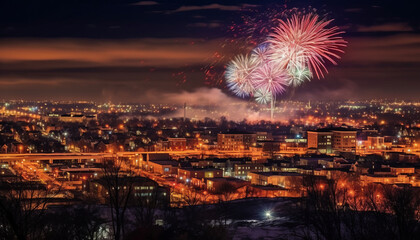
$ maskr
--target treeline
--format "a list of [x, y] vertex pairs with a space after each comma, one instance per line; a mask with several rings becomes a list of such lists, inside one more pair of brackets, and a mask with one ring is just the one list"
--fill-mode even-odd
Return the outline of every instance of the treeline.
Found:
[[294, 230], [294, 237], [302, 239], [331, 240], [368, 240], [372, 239], [393, 240], [413, 240], [420, 239], [420, 189], [409, 185], [394, 185], [374, 184], [362, 185], [357, 181], [346, 179], [339, 176], [328, 180], [314, 177], [307, 178], [305, 183], [307, 196], [296, 203], [294, 207], [290, 209], [289, 216], [297, 225]]

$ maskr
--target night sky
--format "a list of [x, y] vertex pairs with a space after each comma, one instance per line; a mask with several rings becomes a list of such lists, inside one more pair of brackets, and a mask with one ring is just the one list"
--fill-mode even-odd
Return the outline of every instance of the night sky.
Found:
[[[318, 1], [177, 1], [49, 0], [41, 1], [1, 0], [0, 8], [0, 99], [55, 100], [84, 100], [126, 102], [157, 102], [174, 101], [174, 96], [182, 96], [215, 92], [230, 95], [224, 86], [207, 80], [204, 74], [216, 52], [229, 58], [232, 53], [221, 47], [230, 36], [228, 31], [232, 23], [239, 23], [244, 15], [251, 16], [271, 9], [298, 8], [302, 9], [315, 8], [320, 13], [334, 19], [334, 24], [346, 31], [344, 37], [349, 43], [338, 66], [329, 66], [330, 72], [324, 80], [312, 80], [284, 98], [297, 100], [318, 99], [364, 99], [379, 98], [420, 99], [420, 18], [414, 1]], [[224, 62], [220, 62], [217, 71], [222, 71]], [[218, 95], [208, 94], [210, 98]]]

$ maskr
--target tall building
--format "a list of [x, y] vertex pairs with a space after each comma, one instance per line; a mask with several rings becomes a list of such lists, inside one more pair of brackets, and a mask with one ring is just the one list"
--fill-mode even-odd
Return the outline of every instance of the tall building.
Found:
[[333, 133], [329, 131], [321, 131], [317, 130], [319, 131], [309, 131], [307, 132], [308, 140], [308, 149], [316, 149], [321, 153], [325, 154], [329, 154], [332, 153], [332, 141]]
[[367, 140], [367, 144], [366, 144], [369, 149], [386, 149], [385, 140], [385, 138], [380, 136], [368, 136]]
[[315, 149], [321, 153], [326, 154], [337, 152], [356, 152], [356, 139], [357, 131], [353, 129], [341, 128], [332, 128], [330, 129], [321, 129], [313, 131], [307, 131], [308, 139], [308, 149]]
[[218, 144], [218, 148], [221, 150], [235, 151], [240, 150], [249, 150], [250, 148], [251, 147], [256, 146], [257, 136], [256, 134], [243, 132], [231, 132], [227, 133], [224, 133], [218, 134], [217, 140]]
[[343, 129], [341, 130], [333, 130], [333, 150], [341, 152], [351, 152], [355, 153], [356, 151], [356, 139], [357, 131], [355, 130], [351, 130]]

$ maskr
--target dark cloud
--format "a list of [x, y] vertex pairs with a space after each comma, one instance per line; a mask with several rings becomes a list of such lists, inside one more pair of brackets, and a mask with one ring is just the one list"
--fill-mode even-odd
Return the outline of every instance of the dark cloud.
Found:
[[0, 62], [32, 61], [51, 62], [58, 62], [62, 64], [69, 62], [87, 63], [89, 65], [112, 66], [138, 66], [136, 67], [149, 66], [157, 67], [164, 66], [177, 67], [192, 64], [205, 64], [206, 59], [211, 55], [220, 43], [220, 40], [203, 41], [202, 39], [186, 39], [173, 38], [169, 39], [127, 39], [107, 40], [85, 39], [6, 39], [0, 40]]
[[182, 6], [172, 11], [167, 12], [169, 13], [173, 13], [191, 11], [210, 10], [230, 11], [238, 11], [246, 7], [257, 7], [258, 5], [245, 4], [235, 5], [223, 5], [215, 3], [213, 4], [197, 6]]
[[377, 25], [367, 26], [359, 26], [357, 30], [357, 31], [362, 32], [410, 32], [414, 30], [409, 24], [405, 23], [401, 23], [395, 22], [397, 23], [386, 23]]
[[158, 2], [154, 1], [140, 1], [138, 2], [133, 3], [130, 5], [144, 6], [148, 6], [160, 4]]

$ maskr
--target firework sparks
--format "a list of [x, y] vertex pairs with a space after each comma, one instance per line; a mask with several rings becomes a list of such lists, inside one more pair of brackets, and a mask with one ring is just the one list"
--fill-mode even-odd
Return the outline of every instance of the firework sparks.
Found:
[[[337, 65], [335, 60], [341, 57], [337, 54], [345, 52], [341, 49], [346, 46], [347, 42], [343, 40], [337, 27], [327, 28], [327, 26], [332, 20], [329, 21], [319, 20], [317, 15], [313, 14], [298, 13], [294, 15], [286, 20], [280, 20], [280, 24], [275, 28], [273, 33], [269, 34], [266, 27], [259, 33], [268, 34], [268, 39], [259, 44], [252, 39], [258, 39], [259, 34], [256, 34], [255, 28], [250, 28], [249, 37], [246, 42], [256, 47], [251, 51], [250, 55], [239, 55], [230, 62], [226, 69], [225, 76], [228, 88], [235, 94], [241, 97], [254, 96], [257, 103], [264, 104], [270, 103], [271, 107], [271, 118], [273, 120], [276, 97], [285, 92], [287, 86], [297, 87], [306, 81], [310, 81], [314, 74], [319, 78], [324, 77], [324, 73], [328, 72], [325, 65], [327, 61]], [[247, 47], [247, 43], [242, 46]]]
[[333, 20], [325, 21], [319, 20], [317, 15], [313, 14], [308, 14], [303, 16], [293, 15], [292, 18], [285, 21], [281, 20], [279, 26], [275, 28], [268, 41], [272, 46], [272, 51], [271, 56], [278, 66], [289, 69], [304, 66], [308, 67], [310, 71], [315, 72], [317, 78], [322, 78], [327, 71], [325, 64], [326, 60], [336, 65], [337, 64], [335, 60], [341, 57], [337, 54], [345, 52], [341, 48], [345, 47], [347, 42], [342, 39], [339, 35], [344, 32], [339, 31], [338, 27], [327, 28], [326, 26]]
[[255, 93], [255, 101], [260, 104], [266, 104], [270, 103], [273, 98], [272, 93], [266, 89], [257, 89]]
[[256, 61], [257, 61], [258, 65], [260, 65], [264, 63], [265, 62], [269, 61], [269, 51], [270, 47], [269, 43], [265, 42], [253, 49], [250, 56]]
[[303, 82], [308, 81], [312, 78], [312, 73], [309, 69], [309, 68], [302, 66], [298, 67], [292, 67], [288, 69], [290, 77], [288, 80], [288, 85], [295, 87], [296, 87], [302, 84]]
[[251, 58], [250, 56], [246, 55], [238, 55], [229, 63], [226, 69], [225, 75], [227, 83], [228, 88], [236, 95], [241, 97], [245, 97], [251, 95], [254, 91], [254, 87], [251, 74], [257, 66], [257, 62], [255, 58]]
[[265, 63], [257, 67], [252, 73], [251, 77], [253, 82], [256, 89], [267, 89], [267, 91], [271, 92], [273, 96], [275, 96], [284, 92], [285, 88], [288, 84], [288, 80], [289, 76], [286, 70], [283, 69], [276, 66], [270, 62], [265, 62]]

